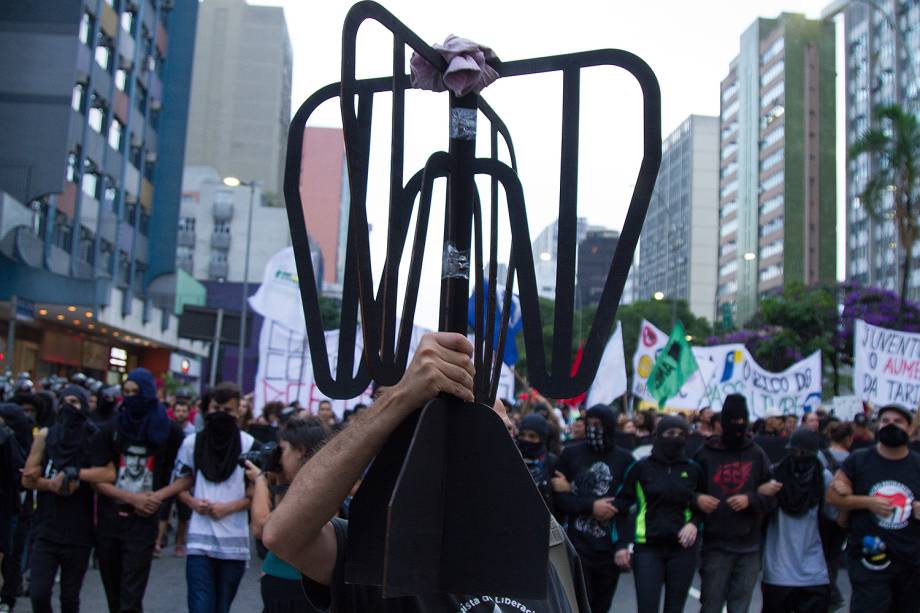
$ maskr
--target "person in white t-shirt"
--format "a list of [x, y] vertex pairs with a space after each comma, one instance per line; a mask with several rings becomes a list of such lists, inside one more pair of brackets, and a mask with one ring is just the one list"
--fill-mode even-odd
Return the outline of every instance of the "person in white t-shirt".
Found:
[[186, 437], [177, 456], [175, 475], [192, 475], [195, 482], [190, 492], [180, 493], [180, 500], [193, 510], [188, 534], [186, 571], [189, 613], [227, 613], [235, 596], [249, 557], [249, 526], [247, 513], [252, 495], [247, 490], [244, 470], [239, 463], [240, 454], [251, 450], [255, 439], [247, 433], [240, 431], [238, 424], [241, 397], [239, 388], [234, 383], [220, 383], [211, 392], [211, 403], [204, 417], [204, 430]]

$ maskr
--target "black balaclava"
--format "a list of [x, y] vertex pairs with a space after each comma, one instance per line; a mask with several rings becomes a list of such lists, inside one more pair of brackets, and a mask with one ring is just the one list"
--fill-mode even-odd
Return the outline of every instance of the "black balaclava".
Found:
[[585, 440], [589, 448], [596, 453], [604, 453], [608, 452], [614, 448], [614, 444], [616, 428], [616, 418], [612, 410], [607, 405], [595, 405], [586, 411], [586, 418], [595, 418], [599, 419], [602, 425], [600, 427], [587, 425]]
[[538, 435], [540, 441], [536, 443], [517, 439], [517, 445], [520, 450], [523, 457], [527, 460], [537, 460], [546, 454], [546, 443], [548, 435], [548, 425], [544, 417], [538, 414], [532, 413], [522, 419], [519, 429], [522, 432], [526, 430], [532, 431]]
[[88, 419], [89, 408], [87, 392], [82, 386], [71, 384], [65, 387], [61, 393], [60, 399], [70, 396], [78, 398], [80, 402], [80, 409], [67, 403], [61, 402], [55, 423], [49, 429], [46, 441], [48, 456], [52, 461], [55, 468], [59, 470], [68, 467], [82, 468], [87, 455], [90, 438], [96, 431], [95, 427]]
[[[890, 448], [898, 448], [907, 445], [909, 441], [909, 436], [907, 432], [895, 424], [888, 424], [878, 430], [878, 441], [883, 445]], [[887, 405], [879, 409], [878, 413], [879, 419], [885, 411], [896, 411], [907, 417], [910, 422], [912, 420], [909, 412], [897, 405]]]
[[203, 430], [196, 435], [194, 450], [194, 460], [196, 468], [201, 471], [207, 480], [218, 484], [228, 479], [236, 469], [239, 456], [241, 452], [241, 443], [238, 422], [235, 416], [223, 411], [216, 410], [204, 415], [205, 426]]
[[[686, 439], [689, 432], [689, 426], [685, 420], [678, 416], [669, 415], [662, 418], [656, 427], [651, 454], [656, 460], [667, 463], [675, 463], [685, 459]], [[683, 436], [676, 438], [667, 438], [663, 436], [664, 432], [677, 427], [683, 432]]]
[[774, 469], [774, 478], [784, 485], [776, 495], [778, 506], [788, 515], [799, 516], [819, 504], [824, 494], [823, 467], [817, 457], [821, 441], [820, 434], [805, 428], [799, 428], [791, 436], [787, 447], [791, 452]]
[[[721, 415], [722, 435], [722, 443], [726, 449], [740, 449], [745, 442], [749, 423], [749, 415], [745, 396], [738, 394], [729, 394], [723, 403]], [[733, 423], [739, 419], [744, 419], [743, 424]]]

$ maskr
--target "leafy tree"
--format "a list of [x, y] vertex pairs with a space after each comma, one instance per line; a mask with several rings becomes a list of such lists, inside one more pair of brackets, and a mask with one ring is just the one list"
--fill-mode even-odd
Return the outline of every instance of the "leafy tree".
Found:
[[920, 125], [916, 116], [897, 105], [887, 105], [876, 108], [876, 117], [879, 125], [864, 132], [851, 147], [849, 153], [852, 159], [866, 153], [876, 159], [875, 172], [867, 181], [860, 198], [868, 213], [874, 220], [882, 220], [888, 212], [884, 195], [891, 192], [893, 201], [893, 220], [897, 228], [902, 258], [899, 323], [907, 305], [908, 280], [912, 267], [912, 250], [919, 232], [917, 192], [920, 187]]
[[855, 322], [861, 320], [873, 325], [910, 332], [920, 332], [920, 304], [909, 301], [904, 302], [895, 292], [886, 289], [865, 287], [858, 284], [846, 283], [841, 285], [842, 309], [837, 333], [836, 344], [843, 363], [852, 363]]

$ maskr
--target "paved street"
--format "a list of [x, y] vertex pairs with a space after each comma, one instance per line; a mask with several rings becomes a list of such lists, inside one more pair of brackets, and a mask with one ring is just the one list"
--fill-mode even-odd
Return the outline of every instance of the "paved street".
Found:
[[[155, 560], [145, 600], [145, 613], [173, 613], [186, 610], [186, 584], [184, 572], [184, 560], [165, 554], [162, 558]], [[258, 559], [254, 557], [251, 567], [247, 571], [232, 609], [232, 613], [251, 613], [261, 611]], [[103, 613], [106, 609], [103, 589], [98, 571], [91, 569], [87, 574], [81, 598], [81, 609], [88, 613]], [[636, 611], [634, 584], [632, 575], [622, 575], [612, 610], [618, 612], [629, 612]], [[685, 613], [698, 613], [698, 578], [685, 607]], [[759, 612], [761, 608], [760, 590], [756, 589], [750, 612]], [[845, 574], [841, 574], [840, 585], [845, 597], [849, 598], [849, 586]], [[27, 599], [23, 598], [18, 602], [17, 611], [32, 611]], [[60, 609], [55, 595], [55, 611]], [[171, 554], [172, 548], [166, 550]]]

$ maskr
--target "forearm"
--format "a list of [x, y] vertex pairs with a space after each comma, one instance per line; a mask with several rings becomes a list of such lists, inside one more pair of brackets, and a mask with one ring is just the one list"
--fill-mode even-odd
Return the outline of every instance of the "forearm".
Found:
[[193, 507], [194, 498], [189, 490], [184, 490], [178, 493], [178, 500], [183, 504], [188, 507]]
[[868, 509], [869, 505], [872, 500], [871, 496], [851, 495], [847, 495], [843, 496], [839, 494], [831, 487], [827, 493], [826, 502], [842, 511], [846, 511]]
[[165, 500], [191, 489], [193, 484], [193, 480], [191, 476], [184, 476], [174, 480], [172, 483], [156, 491], [155, 493], [160, 499]]
[[54, 491], [52, 485], [53, 481], [51, 479], [47, 479], [40, 477], [26, 477], [24, 476], [22, 480], [22, 485], [24, 488], [36, 491]]
[[116, 479], [116, 472], [112, 463], [105, 466], [86, 468], [80, 469], [79, 476], [80, 481], [88, 483], [113, 483]]
[[259, 477], [256, 481], [250, 510], [252, 534], [255, 538], [261, 539], [264, 526], [271, 513], [270, 498], [270, 494], [267, 483], [264, 477]]
[[366, 413], [354, 421], [320, 449], [298, 473], [281, 502], [271, 514], [264, 527], [263, 540], [268, 548], [284, 559], [291, 559], [320, 535], [323, 526], [334, 517], [356, 481], [361, 477], [366, 467], [381, 449], [387, 439], [414, 407], [401, 406], [402, 398], [394, 389], [376, 401]]
[[229, 514], [236, 513], [242, 511], [249, 510], [251, 503], [251, 498], [247, 496], [228, 503]]
[[121, 502], [125, 504], [133, 504], [133, 494], [123, 490], [110, 483], [94, 483], [93, 486], [98, 494], [108, 497], [118, 502]]

